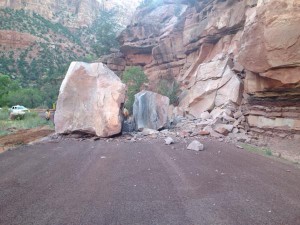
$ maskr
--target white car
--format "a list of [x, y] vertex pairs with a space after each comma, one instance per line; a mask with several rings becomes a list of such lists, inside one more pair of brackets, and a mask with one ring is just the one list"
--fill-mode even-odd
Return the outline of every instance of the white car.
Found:
[[30, 110], [23, 106], [17, 105], [16, 106], [12, 106], [9, 110], [11, 114], [16, 115], [23, 115], [27, 112], [30, 112]]

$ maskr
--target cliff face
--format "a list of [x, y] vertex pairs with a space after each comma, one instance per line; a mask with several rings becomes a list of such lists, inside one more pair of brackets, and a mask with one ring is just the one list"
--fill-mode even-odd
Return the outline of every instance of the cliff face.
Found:
[[163, 0], [160, 5], [141, 8], [137, 11], [131, 24], [120, 34], [121, 50], [127, 65], [139, 65], [143, 67], [150, 80], [150, 88], [154, 89], [160, 80], [178, 80], [183, 91], [179, 97], [179, 107], [192, 116], [199, 117], [202, 111], [210, 111], [217, 107], [226, 108], [241, 108], [249, 124], [253, 131], [260, 132], [270, 129], [274, 129], [299, 133], [300, 127], [300, 2], [296, 0], [218, 0], [193, 1], [183, 0], [179, 1]]
[[37, 13], [45, 18], [54, 22], [59, 22], [67, 27], [73, 28], [77, 28], [85, 26], [91, 25], [96, 18], [99, 12], [100, 6], [99, 2], [96, 0], [35, 0], [0, 0], [0, 8], [9, 8], [19, 10], [21, 9]]

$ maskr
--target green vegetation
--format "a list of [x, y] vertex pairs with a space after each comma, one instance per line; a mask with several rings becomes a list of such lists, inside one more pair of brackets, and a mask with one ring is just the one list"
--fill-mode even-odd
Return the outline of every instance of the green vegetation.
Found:
[[47, 99], [46, 93], [41, 92], [39, 89], [33, 88], [22, 88], [18, 83], [18, 82], [11, 79], [6, 75], [1, 75], [0, 73], [0, 106], [4, 106], [23, 105], [27, 107], [32, 108], [40, 106], [44, 104], [45, 103], [45, 99]]
[[8, 134], [12, 132], [12, 131], [16, 131], [22, 129], [29, 129], [33, 128], [47, 125], [53, 128], [53, 123], [42, 118], [38, 116], [38, 114], [34, 112], [28, 113], [26, 113], [23, 119], [17, 120], [9, 120], [9, 112], [7, 108], [0, 110], [0, 136]]
[[266, 149], [265, 152], [266, 155], [268, 156], [272, 156], [273, 154], [271, 150], [270, 149]]
[[14, 10], [9, 8], [5, 8], [0, 10], [0, 26], [2, 30], [12, 30], [24, 33], [28, 33], [41, 38], [47, 41], [49, 41], [48, 37], [44, 35], [47, 34], [51, 31], [55, 34], [59, 34], [64, 36], [76, 43], [81, 44], [80, 39], [74, 35], [65, 27], [59, 23], [53, 23], [36, 13], [32, 13], [32, 15], [24, 10]]
[[127, 93], [127, 99], [125, 103], [125, 107], [127, 108], [130, 113], [132, 113], [134, 100], [134, 95], [138, 93], [144, 83], [148, 82], [148, 80], [146, 76], [141, 67], [130, 67], [124, 71], [122, 78], [123, 82], [126, 83], [128, 88]]
[[100, 56], [101, 55], [110, 53], [110, 49], [113, 48], [117, 48], [119, 47], [118, 42], [116, 38], [117, 37], [117, 33], [120, 29], [116, 16], [116, 13], [112, 10], [102, 10], [99, 15], [99, 16], [95, 22], [96, 32], [95, 31], [96, 36], [96, 40], [95, 42], [92, 46], [96, 54], [96, 55]]
[[259, 147], [248, 144], [242, 143], [240, 145], [246, 150], [252, 152], [253, 152], [264, 155], [268, 156], [272, 156], [273, 154], [271, 150], [272, 149], [270, 149], [266, 147]]
[[[10, 91], [14, 91], [20, 88], [19, 87], [19, 86], [17, 82], [12, 80], [11, 80], [9, 76], [0, 74], [0, 103], [1, 101], [1, 97], [8, 93]], [[0, 104], [1, 106], [1, 102]]]
[[22, 89], [24, 88], [20, 88], [20, 89], [14, 91], [10, 91], [9, 93], [2, 97], [2, 103], [5, 103], [2, 105], [8, 106], [19, 105], [23, 105], [29, 108], [33, 108], [44, 105], [43, 104], [43, 94], [38, 89], [28, 88]]
[[5, 107], [1, 109], [0, 112], [0, 121], [3, 120], [7, 120], [9, 117], [9, 111], [8, 107]]
[[178, 95], [180, 91], [178, 83], [173, 79], [170, 81], [163, 79], [161, 80], [160, 80], [158, 85], [157, 92], [161, 94], [162, 95], [169, 97], [170, 101], [170, 104], [176, 104], [178, 99]]

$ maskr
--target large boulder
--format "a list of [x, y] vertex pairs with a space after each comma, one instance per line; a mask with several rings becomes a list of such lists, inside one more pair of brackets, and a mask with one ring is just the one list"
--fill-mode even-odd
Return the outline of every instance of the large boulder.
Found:
[[96, 135], [100, 137], [108, 137], [120, 133], [122, 125], [121, 106], [125, 99], [125, 94], [126, 86], [121, 81], [118, 76], [101, 63], [94, 63], [90, 64], [81, 62], [72, 62], [61, 86], [57, 104], [57, 109], [55, 115], [55, 129], [57, 133], [63, 133], [82, 132]]
[[148, 91], [142, 91], [135, 95], [135, 99], [133, 107], [133, 115], [136, 127], [137, 130], [141, 130], [147, 128], [158, 130], [167, 127], [168, 123], [168, 110], [170, 101], [168, 97], [152, 92]]

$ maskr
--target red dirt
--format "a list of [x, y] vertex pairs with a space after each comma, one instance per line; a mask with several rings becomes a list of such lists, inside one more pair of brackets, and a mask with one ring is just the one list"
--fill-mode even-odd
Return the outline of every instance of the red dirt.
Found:
[[20, 130], [12, 134], [9, 134], [2, 137], [0, 137], [0, 153], [5, 151], [10, 148], [13, 147], [30, 143], [39, 139], [47, 136], [54, 132], [53, 129], [48, 128], [50, 127], [44, 126], [46, 127], [41, 127], [30, 129]]

